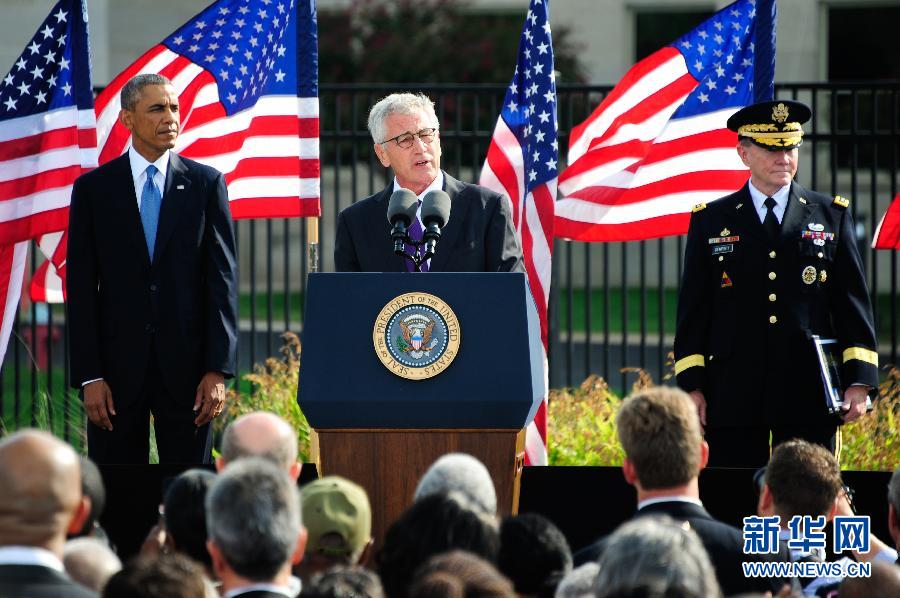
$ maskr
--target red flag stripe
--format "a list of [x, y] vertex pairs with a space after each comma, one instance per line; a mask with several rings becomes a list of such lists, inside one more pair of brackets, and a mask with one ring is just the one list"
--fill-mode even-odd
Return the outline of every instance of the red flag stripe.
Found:
[[240, 161], [235, 169], [225, 175], [226, 183], [230, 184], [233, 181], [241, 178], [265, 176], [269, 177], [290, 176], [298, 176], [302, 178], [319, 178], [319, 160], [304, 160], [291, 157], [286, 158], [249, 158]]
[[[605, 116], [609, 108], [614, 107], [618, 102], [628, 100], [628, 94], [632, 92], [642, 84], [653, 78], [656, 73], [681, 61], [683, 65], [683, 58], [675, 48], [668, 47], [657, 51], [633, 66], [603, 100], [589, 117], [582, 123], [572, 128], [570, 139], [570, 155], [573, 147], [586, 143], [581, 137], [590, 136], [592, 128], [599, 125], [605, 127], [601, 119]], [[671, 75], [670, 79], [679, 79], [687, 69], [683, 69], [676, 75]], [[578, 155], [584, 154], [583, 149]]]
[[233, 219], [263, 218], [312, 217], [321, 216], [318, 198], [299, 199], [295, 197], [256, 197], [247, 199], [232, 200], [229, 205]]
[[608, 206], [618, 206], [637, 203], [653, 199], [662, 195], [686, 191], [720, 191], [739, 187], [748, 179], [746, 171], [701, 171], [678, 174], [664, 180], [657, 181], [635, 188], [624, 188], [599, 185], [581, 188], [567, 196], [567, 200], [578, 200]]
[[15, 201], [22, 197], [49, 190], [71, 185], [77, 177], [90, 169], [84, 168], [79, 164], [61, 168], [45, 171], [36, 176], [30, 176], [13, 180], [0, 182], [0, 201]]
[[68, 221], [68, 206], [44, 211], [27, 217], [0, 222], [0, 239], [32, 239], [44, 234], [61, 230], [67, 227]]
[[592, 140], [588, 148], [589, 152], [595, 148], [603, 147], [606, 141], [616, 136], [624, 126], [637, 125], [645, 122], [666, 112], [670, 115], [675, 111], [688, 93], [697, 86], [697, 80], [687, 72], [682, 77], [658, 92], [650, 96], [614, 119], [609, 128], [598, 137]]
[[0, 162], [18, 159], [60, 149], [75, 147], [82, 148], [95, 147], [96, 143], [95, 129], [83, 129], [76, 126], [71, 126], [0, 143]]
[[638, 240], [646, 240], [682, 234], [686, 231], [690, 220], [690, 212], [670, 214], [623, 223], [605, 224], [590, 222], [569, 220], [566, 218], [557, 216], [555, 223], [555, 230], [558, 238], [575, 238], [586, 241], [593, 242], [601, 241], [608, 242]]
[[298, 128], [302, 121], [295, 116], [259, 116], [252, 119], [246, 129], [212, 138], [199, 139], [187, 145], [183, 151], [189, 150], [191, 155], [200, 158], [239, 150], [248, 137], [265, 137], [263, 136], [296, 138], [303, 137], [316, 137], [316, 135], [303, 135]]
[[900, 249], [900, 193], [892, 201], [876, 229], [873, 239], [873, 248], [878, 249]]

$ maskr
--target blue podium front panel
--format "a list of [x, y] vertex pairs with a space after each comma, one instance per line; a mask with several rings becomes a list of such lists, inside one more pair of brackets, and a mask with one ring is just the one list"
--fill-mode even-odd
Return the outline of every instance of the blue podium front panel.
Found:
[[[543, 364], [538, 317], [523, 273], [314, 273], [309, 276], [300, 370], [298, 400], [312, 427], [323, 429], [366, 429], [389, 428], [420, 429], [520, 429], [533, 418], [543, 395]], [[420, 355], [427, 349], [436, 351], [459, 343], [451, 362], [448, 354], [430, 363], [426, 357], [419, 368], [405, 354]], [[426, 304], [425, 316], [400, 313], [407, 304]], [[438, 322], [437, 327], [427, 323], [429, 318]], [[432, 375], [426, 378], [409, 379], [417, 375]], [[455, 323], [446, 308], [455, 313]], [[405, 295], [405, 302], [393, 301]]]

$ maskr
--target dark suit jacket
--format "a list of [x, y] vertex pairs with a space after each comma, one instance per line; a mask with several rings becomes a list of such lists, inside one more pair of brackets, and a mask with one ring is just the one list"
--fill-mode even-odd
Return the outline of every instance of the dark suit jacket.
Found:
[[71, 382], [76, 388], [89, 379], [105, 378], [116, 401], [126, 401], [135, 396], [141, 387], [150, 354], [154, 349], [164, 383], [171, 395], [191, 402], [203, 373], [216, 370], [229, 377], [234, 375], [237, 334], [237, 269], [234, 237], [224, 177], [217, 171], [171, 152], [152, 263], [147, 250], [127, 153], [76, 179], [72, 194], [66, 270], [68, 322], [71, 342]]
[[[522, 251], [517, 240], [508, 203], [504, 196], [479, 186], [461, 182], [444, 173], [444, 188], [451, 200], [450, 218], [442, 233], [429, 267], [430, 272], [495, 272], [524, 271]], [[336, 271], [389, 272], [406, 272], [405, 259], [393, 253], [393, 244], [390, 238], [390, 225], [387, 219], [387, 207], [394, 187], [392, 182], [387, 188], [346, 208], [339, 214], [334, 253]]]
[[[677, 521], [688, 522], [700, 538], [709, 555], [718, 580], [725, 596], [745, 592], [779, 591], [786, 580], [773, 578], [744, 578], [741, 562], [757, 560], [790, 561], [790, 554], [783, 545], [778, 555], [743, 555], [743, 538], [740, 530], [715, 519], [702, 507], [695, 504], [680, 501], [653, 503], [636, 512], [634, 517], [658, 515], [667, 515]], [[575, 565], [598, 560], [602, 555], [609, 537], [605, 537], [577, 552], [574, 556]]]
[[62, 573], [48, 567], [33, 565], [10, 565], [0, 565], [0, 598], [97, 598], [96, 593], [76, 583]]
[[[809, 335], [836, 338], [845, 357], [841, 375], [844, 388], [855, 382], [877, 387], [877, 365], [858, 358], [846, 359], [847, 353], [874, 359], [876, 346], [872, 311], [849, 208], [829, 196], [806, 190], [793, 182], [777, 243], [769, 242], [747, 187], [693, 212], [686, 245], [683, 279], [679, 297], [675, 350], [677, 382], [683, 390], [703, 390], [707, 403], [709, 428], [756, 425], [790, 425], [829, 426], [835, 423], [827, 414], [817, 358]], [[827, 237], [817, 245], [811, 235], [817, 231]]]

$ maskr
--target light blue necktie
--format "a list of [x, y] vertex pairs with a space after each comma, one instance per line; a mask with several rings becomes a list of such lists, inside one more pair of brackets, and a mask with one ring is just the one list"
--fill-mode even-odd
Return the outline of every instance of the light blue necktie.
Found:
[[152, 179], [158, 170], [155, 166], [151, 164], [146, 168], [146, 182], [142, 190], [140, 212], [141, 220], [148, 249], [151, 262], [153, 261], [155, 244], [162, 198], [159, 190]]

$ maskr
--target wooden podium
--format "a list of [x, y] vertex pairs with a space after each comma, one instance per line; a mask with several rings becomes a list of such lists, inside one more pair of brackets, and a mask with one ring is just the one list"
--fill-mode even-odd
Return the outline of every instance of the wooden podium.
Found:
[[[368, 491], [373, 513], [373, 534], [379, 546], [389, 525], [410, 505], [419, 478], [438, 457], [451, 452], [469, 453], [484, 463], [494, 480], [500, 514], [517, 513], [520, 476], [524, 462], [524, 427], [533, 418], [542, 400], [544, 374], [537, 314], [523, 273], [362, 273], [348, 274], [314, 273], [309, 276], [298, 394], [298, 401], [312, 428], [312, 456], [320, 475], [340, 475], [358, 483]], [[435, 318], [448, 321], [459, 342], [452, 361], [431, 377], [412, 379], [408, 368], [383, 364], [384, 340], [404, 345], [390, 324], [379, 327], [377, 323], [392, 321], [389, 307], [401, 297], [402, 318], [410, 305], [421, 299], [423, 304], [435, 305], [433, 298], [441, 300]], [[393, 373], [403, 369], [406, 377]]]
[[376, 540], [376, 546], [380, 546], [388, 527], [411, 503], [418, 480], [436, 459], [447, 453], [460, 452], [475, 456], [486, 466], [493, 480], [497, 495], [498, 510], [501, 515], [517, 514], [521, 473], [524, 463], [524, 430], [372, 430], [318, 430], [312, 437], [312, 459], [321, 475], [339, 475], [353, 480], [365, 488], [369, 495], [373, 512], [373, 536]]

